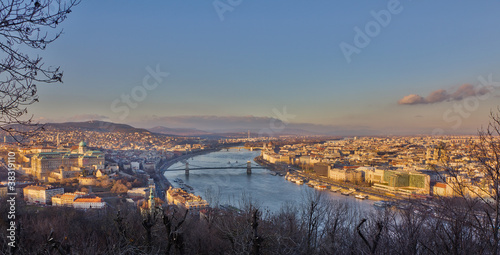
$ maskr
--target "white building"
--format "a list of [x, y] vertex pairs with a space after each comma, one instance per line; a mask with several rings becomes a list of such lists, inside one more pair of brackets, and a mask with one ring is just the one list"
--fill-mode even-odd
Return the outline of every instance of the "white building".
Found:
[[106, 205], [106, 203], [100, 197], [97, 197], [93, 198], [76, 198], [73, 202], [73, 207], [77, 209], [101, 209], [105, 207]]
[[24, 199], [29, 202], [32, 203], [37, 203], [46, 204], [50, 202], [52, 197], [58, 194], [63, 194], [64, 192], [64, 188], [57, 188], [50, 186], [34, 186], [30, 185], [32, 186], [28, 186], [23, 189]]
[[136, 172], [136, 171], [140, 170], [140, 163], [138, 162], [132, 162], [130, 163], [132, 171]]

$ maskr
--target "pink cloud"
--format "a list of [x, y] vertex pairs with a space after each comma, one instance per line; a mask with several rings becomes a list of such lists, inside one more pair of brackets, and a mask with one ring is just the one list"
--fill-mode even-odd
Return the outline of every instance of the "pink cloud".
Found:
[[465, 84], [461, 86], [454, 92], [449, 92], [443, 89], [439, 89], [432, 92], [425, 98], [419, 95], [413, 94], [408, 95], [399, 100], [397, 104], [404, 105], [429, 104], [442, 102], [444, 101], [461, 100], [465, 98], [479, 95], [483, 95], [491, 91], [488, 87], [476, 87], [470, 84]]

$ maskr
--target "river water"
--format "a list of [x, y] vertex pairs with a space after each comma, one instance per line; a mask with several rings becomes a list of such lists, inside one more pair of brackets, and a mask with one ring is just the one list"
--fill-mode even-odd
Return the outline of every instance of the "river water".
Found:
[[[241, 206], [242, 201], [251, 199], [255, 203], [263, 209], [267, 209], [271, 212], [278, 212], [284, 203], [300, 204], [304, 199], [307, 192], [313, 189], [305, 185], [299, 185], [285, 180], [284, 177], [276, 176], [272, 176], [270, 171], [266, 169], [257, 169], [253, 168], [251, 175], [247, 174], [246, 169], [228, 169], [190, 170], [189, 176], [186, 176], [184, 171], [170, 171], [165, 172], [165, 176], [171, 183], [176, 184], [173, 180], [176, 178], [180, 178], [187, 184], [194, 188], [193, 193], [202, 197], [212, 203], [225, 204], [229, 204], [237, 207]], [[226, 150], [219, 151], [193, 157], [187, 160], [190, 168], [203, 167], [229, 167], [233, 166], [246, 167], [246, 161], [252, 161], [252, 167], [260, 166], [252, 160], [261, 153], [259, 151], [255, 151], [232, 149]], [[335, 193], [328, 191], [321, 191], [328, 199], [342, 201], [348, 204], [353, 208], [357, 208], [362, 212], [367, 212], [373, 210], [373, 201], [356, 199], [352, 196], [344, 196], [339, 193]], [[185, 163], [179, 162], [172, 165], [169, 169], [185, 169]]]

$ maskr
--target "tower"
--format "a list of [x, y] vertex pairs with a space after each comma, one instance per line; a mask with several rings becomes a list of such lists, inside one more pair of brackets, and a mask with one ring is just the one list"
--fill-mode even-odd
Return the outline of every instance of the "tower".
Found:
[[247, 174], [251, 174], [251, 161], [247, 161]]
[[82, 140], [79, 144], [78, 151], [79, 154], [84, 154], [87, 149], [87, 144], [83, 141]]
[[154, 192], [155, 191], [151, 188], [150, 187], [150, 191], [148, 203], [149, 211], [151, 214], [151, 216], [153, 212], [155, 207]]

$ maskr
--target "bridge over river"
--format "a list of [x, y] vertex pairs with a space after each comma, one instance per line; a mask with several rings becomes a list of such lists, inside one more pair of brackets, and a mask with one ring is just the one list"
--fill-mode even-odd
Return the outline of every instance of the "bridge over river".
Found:
[[[211, 167], [198, 166], [187, 163], [189, 162], [184, 162], [186, 167], [182, 168], [166, 169], [162, 171], [164, 172], [177, 171], [185, 171], [185, 175], [189, 175], [189, 171], [198, 170], [208, 170], [229, 169], [245, 169], [247, 170], [247, 174], [251, 174], [252, 167], [254, 169], [263, 169], [266, 167], [258, 166], [252, 166], [252, 162], [247, 160], [246, 164], [232, 165], [227, 166]], [[227, 163], [230, 164], [230, 162]]]

